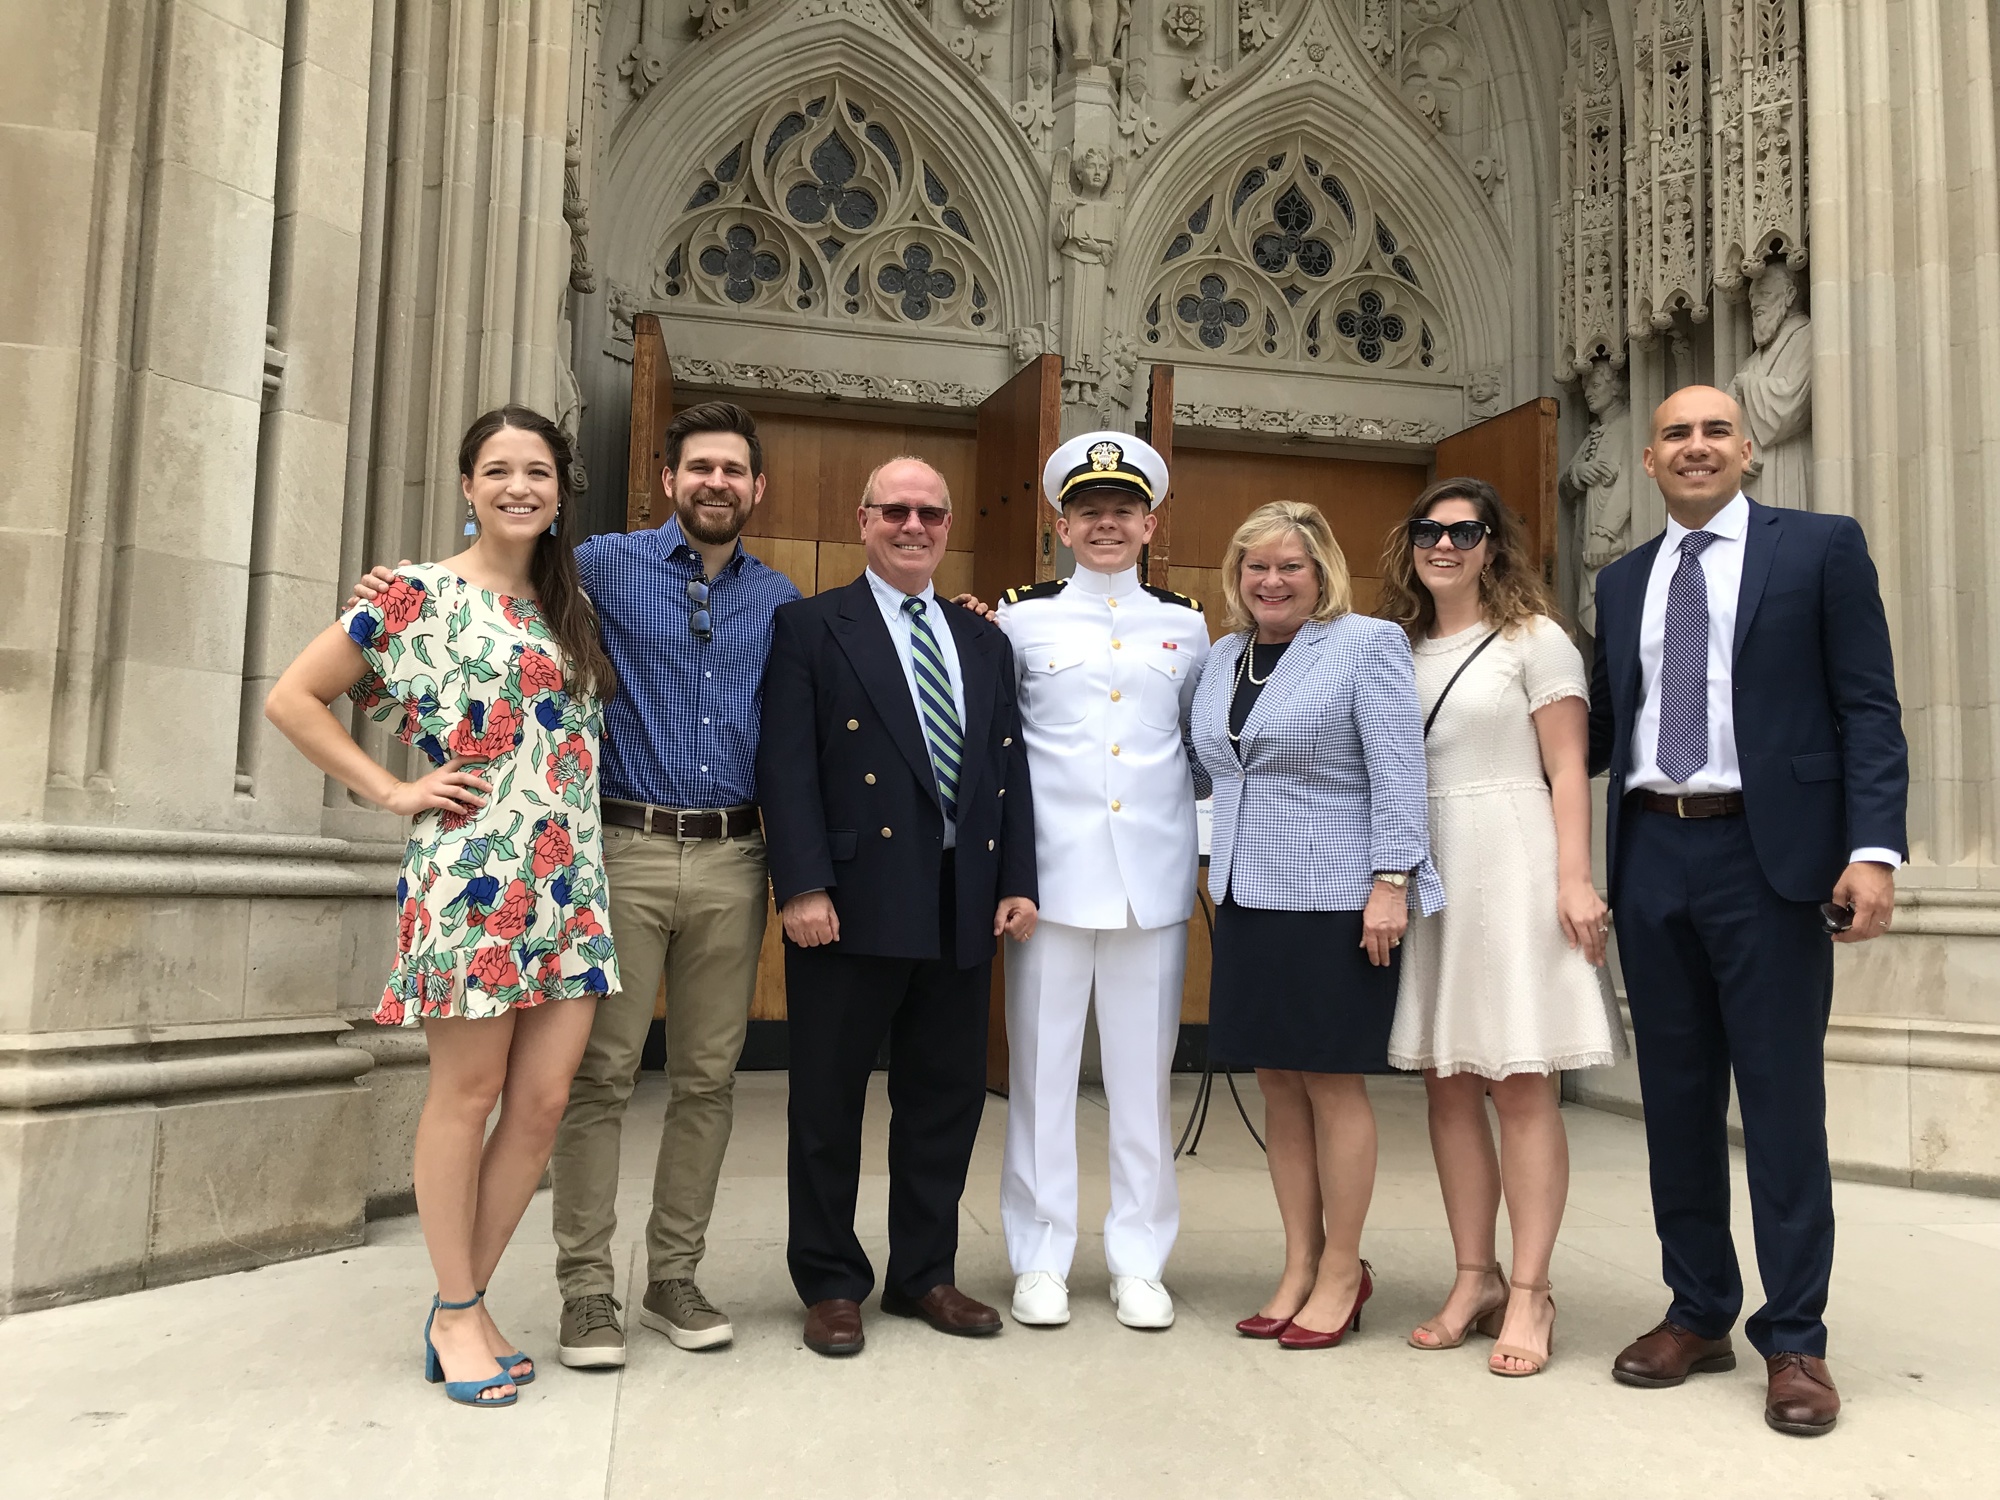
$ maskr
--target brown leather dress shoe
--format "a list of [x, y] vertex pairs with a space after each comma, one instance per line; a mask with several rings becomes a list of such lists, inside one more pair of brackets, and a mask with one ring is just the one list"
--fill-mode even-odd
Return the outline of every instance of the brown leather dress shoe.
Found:
[[860, 1305], [851, 1299], [829, 1299], [811, 1305], [807, 1310], [804, 1327], [804, 1342], [813, 1352], [830, 1357], [848, 1356], [860, 1352], [865, 1342]]
[[917, 1299], [885, 1287], [881, 1299], [882, 1312], [901, 1317], [920, 1318], [939, 1332], [959, 1336], [986, 1336], [1000, 1332], [1001, 1320], [996, 1310], [967, 1296], [950, 1284], [939, 1284]]
[[1626, 1347], [1614, 1360], [1613, 1375], [1618, 1382], [1641, 1388], [1666, 1388], [1681, 1385], [1689, 1374], [1730, 1371], [1737, 1365], [1730, 1338], [1706, 1339], [1683, 1327], [1666, 1320]]
[[1772, 1429], [1793, 1435], [1818, 1436], [1834, 1428], [1841, 1403], [1824, 1359], [1797, 1352], [1783, 1352], [1767, 1358], [1768, 1386], [1765, 1419]]

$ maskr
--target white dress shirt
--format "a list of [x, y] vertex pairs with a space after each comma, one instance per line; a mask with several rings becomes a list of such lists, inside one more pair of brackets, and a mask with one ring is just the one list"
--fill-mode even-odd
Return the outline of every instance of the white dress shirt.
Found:
[[[918, 595], [908, 595], [870, 570], [864, 572], [893, 642], [922, 727], [921, 702], [915, 668], [910, 617], [903, 608], [906, 598], [920, 597], [926, 602], [925, 616], [946, 667], [962, 739], [961, 766], [972, 750], [962, 744], [966, 719], [962, 670], [951, 628], [939, 609], [934, 588], [929, 581]], [[943, 848], [955, 849], [956, 827], [954, 819], [945, 817]]]
[[[1742, 780], [1733, 723], [1733, 646], [1750, 510], [1741, 491], [1700, 529], [1716, 537], [1699, 555], [1707, 586], [1709, 622], [1707, 681], [1708, 760], [1683, 783], [1676, 783], [1661, 770], [1657, 762], [1660, 728], [1660, 683], [1668, 593], [1675, 571], [1682, 565], [1681, 542], [1690, 530], [1670, 516], [1649, 576], [1640, 621], [1639, 653], [1642, 676], [1642, 697], [1634, 735], [1632, 765], [1624, 790], [1645, 790], [1674, 796], [1741, 792]], [[1902, 858], [1893, 850], [1872, 847], [1853, 850], [1850, 861], [1873, 861], [1897, 868]]]

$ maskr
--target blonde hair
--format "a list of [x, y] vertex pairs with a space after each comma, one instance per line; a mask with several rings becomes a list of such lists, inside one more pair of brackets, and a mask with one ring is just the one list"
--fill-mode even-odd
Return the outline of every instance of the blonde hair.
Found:
[[1299, 538], [1316, 569], [1320, 595], [1310, 618], [1324, 623], [1353, 611], [1352, 583], [1346, 560], [1323, 513], [1315, 505], [1287, 500], [1268, 503], [1251, 513], [1237, 529], [1226, 547], [1222, 568], [1225, 628], [1232, 630], [1249, 629], [1255, 623], [1242, 595], [1241, 572], [1245, 556], [1249, 550], [1290, 535]]

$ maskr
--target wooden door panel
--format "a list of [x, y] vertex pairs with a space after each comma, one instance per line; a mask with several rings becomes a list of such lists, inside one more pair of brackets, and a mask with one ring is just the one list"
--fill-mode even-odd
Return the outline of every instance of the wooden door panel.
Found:
[[1474, 477], [1493, 484], [1504, 501], [1525, 519], [1529, 532], [1531, 554], [1539, 558], [1545, 583], [1554, 585], [1557, 540], [1557, 425], [1559, 409], [1556, 399], [1543, 396], [1466, 429], [1442, 441], [1435, 450], [1434, 472], [1437, 478]]
[[1001, 597], [1006, 589], [1053, 576], [1053, 513], [1040, 496], [1041, 468], [1060, 441], [1060, 358], [1046, 353], [1032, 361], [984, 401], [978, 411], [975, 498], [974, 574], [973, 591], [989, 603]]
[[1170, 576], [1175, 486], [1173, 413], [1174, 409], [1174, 366], [1152, 365], [1149, 376], [1146, 415], [1139, 432], [1158, 453], [1167, 467], [1169, 478], [1168, 494], [1154, 512], [1157, 519], [1154, 534], [1146, 550], [1147, 583], [1156, 587], [1172, 587]]
[[664, 463], [664, 430], [674, 410], [672, 368], [657, 316], [645, 312], [635, 316], [631, 411], [628, 440], [626, 531], [657, 528], [671, 512], [662, 483]]

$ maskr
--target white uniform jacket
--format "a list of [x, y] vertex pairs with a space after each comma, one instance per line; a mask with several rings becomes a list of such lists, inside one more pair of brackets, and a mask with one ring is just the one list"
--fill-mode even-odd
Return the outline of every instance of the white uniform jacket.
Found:
[[1192, 914], [1197, 867], [1195, 789], [1181, 728], [1210, 641], [1198, 604], [1184, 596], [1142, 587], [1136, 568], [1111, 576], [1079, 568], [1071, 578], [1007, 593], [997, 615], [1016, 656], [1019, 703], [1035, 796], [1035, 830], [1041, 919], [1085, 929], [1125, 928], [1128, 903], [1141, 928], [1154, 929], [1185, 922]]

